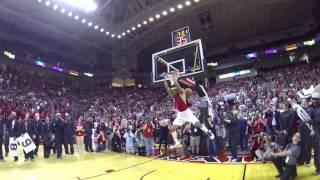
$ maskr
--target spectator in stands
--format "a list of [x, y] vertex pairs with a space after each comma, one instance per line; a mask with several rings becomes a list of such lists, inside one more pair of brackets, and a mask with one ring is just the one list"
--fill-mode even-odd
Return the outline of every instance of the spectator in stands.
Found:
[[200, 148], [200, 141], [201, 129], [198, 128], [192, 124], [189, 124], [189, 128], [188, 126], [190, 133], [190, 144], [193, 158], [194, 157], [195, 157], [199, 156]]
[[83, 117], [81, 115], [78, 119], [78, 121], [75, 125], [75, 134], [76, 138], [77, 150], [79, 154], [83, 152], [84, 150], [84, 137], [85, 131], [84, 126], [82, 120]]
[[145, 147], [144, 138], [142, 126], [139, 124], [138, 124], [135, 134], [135, 138], [137, 142], [138, 154], [138, 155], [143, 156], [145, 155]]
[[3, 153], [2, 149], [4, 140], [5, 124], [6, 123], [5, 119], [2, 114], [1, 111], [2, 113], [2, 109], [0, 109], [0, 162], [3, 161], [4, 161]]
[[215, 126], [213, 118], [214, 117], [208, 116], [207, 121], [205, 123], [206, 126], [209, 131], [211, 131], [211, 133], [215, 135], [215, 139], [210, 139], [208, 136], [207, 139], [208, 157], [207, 160], [208, 162], [213, 161], [213, 157], [216, 156], [216, 152], [217, 150], [216, 145], [216, 137], [217, 138], [215, 130]]
[[159, 122], [160, 125], [159, 132], [160, 139], [159, 137], [159, 152], [161, 152], [161, 145], [164, 144], [165, 148], [164, 154], [166, 154], [168, 145], [168, 141], [169, 131], [168, 125], [170, 120], [168, 119], [164, 119]]
[[237, 148], [239, 141], [239, 121], [237, 117], [237, 113], [233, 114], [230, 113], [232, 112], [228, 112], [227, 116], [225, 117], [224, 122], [226, 123], [227, 135], [229, 146], [230, 152], [231, 150], [232, 160], [230, 161], [235, 162], [236, 162], [238, 157], [237, 156]]
[[289, 105], [285, 104], [283, 104], [282, 107], [283, 112], [280, 115], [280, 128], [286, 136], [286, 140], [285, 144], [288, 144], [290, 141], [294, 132], [295, 118], [295, 113], [291, 110], [289, 109]]
[[114, 128], [112, 135], [112, 150], [116, 152], [121, 152], [121, 136], [119, 128], [119, 125], [116, 125]]
[[314, 157], [314, 165], [315, 163], [316, 170], [313, 174], [313, 176], [319, 176], [320, 174], [320, 117], [320, 92], [319, 92], [312, 94], [312, 101], [313, 109], [311, 119], [312, 119], [312, 123], [314, 128], [315, 134], [313, 138]]
[[36, 149], [34, 151], [34, 155], [37, 156], [38, 156], [38, 151], [40, 143], [40, 126], [41, 124], [40, 117], [39, 113], [35, 113], [34, 117], [35, 119], [35, 136], [33, 137], [32, 138], [36, 146]]
[[[36, 137], [36, 126], [35, 121], [32, 120], [27, 117], [28, 118], [23, 121], [25, 122], [22, 122], [20, 126], [21, 130], [22, 135], [23, 134], [28, 133], [29, 136], [34, 140]], [[26, 160], [27, 162], [30, 158], [31, 161], [34, 161], [34, 152], [32, 151], [27, 153], [24, 151], [25, 162]]]
[[[74, 123], [69, 114], [67, 112], [65, 115], [65, 119], [63, 127], [64, 143], [65, 154], [70, 155], [74, 155], [74, 147], [73, 145], [74, 141], [75, 129]], [[69, 148], [70, 146], [70, 150]]]
[[92, 118], [86, 117], [86, 120], [84, 124], [85, 135], [84, 137], [85, 151], [88, 152], [93, 152], [92, 143], [92, 129], [94, 128], [92, 120]]
[[[10, 127], [9, 128], [9, 138], [13, 138], [14, 139], [18, 138], [21, 134], [19, 122], [18, 123], [17, 117], [15, 112], [12, 112], [8, 118], [9, 119], [9, 123], [8, 123]], [[18, 156], [14, 156], [14, 160], [15, 162], [18, 161]]]
[[272, 104], [272, 114], [271, 116], [272, 120], [272, 124], [273, 132], [279, 131], [280, 130], [280, 126], [279, 119], [280, 113], [277, 109], [275, 104]]
[[106, 147], [106, 137], [104, 133], [104, 131], [100, 131], [97, 137], [98, 141], [97, 152], [101, 152], [105, 151]]
[[64, 119], [62, 118], [60, 113], [58, 113], [56, 114], [55, 125], [54, 123], [55, 127], [54, 126], [55, 134], [55, 142], [57, 154], [57, 158], [60, 159], [62, 159], [62, 145], [64, 141]]
[[135, 137], [131, 129], [132, 128], [127, 128], [125, 133], [123, 137], [124, 139], [125, 137], [126, 142], [125, 146], [126, 148], [126, 152], [129, 154], [134, 154], [135, 150], [134, 149], [134, 139]]
[[243, 113], [240, 113], [239, 116], [239, 121], [240, 139], [239, 138], [240, 142], [240, 147], [242, 151], [249, 149], [248, 148], [248, 125], [247, 121], [244, 116]]
[[154, 145], [155, 147], [154, 140], [153, 131], [155, 127], [153, 123], [151, 121], [147, 120], [144, 125], [143, 127], [144, 139], [145, 144], [146, 148], [146, 156], [150, 156], [150, 152], [152, 155], [153, 156], [155, 156], [155, 149]]
[[225, 124], [223, 120], [225, 117], [227, 113], [224, 112], [223, 115], [223, 117], [217, 116], [216, 120], [217, 122], [215, 127], [216, 135], [216, 153], [219, 154], [223, 153], [224, 152], [226, 140], [225, 141], [226, 135], [226, 131]]
[[55, 133], [54, 126], [53, 122], [50, 122], [50, 120], [48, 116], [47, 116], [45, 121], [42, 125], [41, 135], [43, 140], [44, 154], [44, 158], [48, 158], [50, 157], [51, 149], [54, 149], [55, 147], [55, 143], [54, 145], [55, 140], [54, 131]]

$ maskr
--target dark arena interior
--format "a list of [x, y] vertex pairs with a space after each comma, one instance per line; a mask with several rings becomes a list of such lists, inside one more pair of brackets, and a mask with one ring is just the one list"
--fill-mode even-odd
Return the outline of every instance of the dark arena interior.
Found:
[[320, 0], [0, 0], [0, 180], [7, 180], [166, 180], [268, 180], [275, 179], [320, 180]]

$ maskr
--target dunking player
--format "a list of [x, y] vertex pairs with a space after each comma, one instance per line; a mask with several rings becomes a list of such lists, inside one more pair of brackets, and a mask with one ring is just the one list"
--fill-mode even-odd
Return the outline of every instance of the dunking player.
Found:
[[[169, 95], [173, 100], [176, 108], [178, 112], [177, 111], [177, 116], [173, 123], [170, 130], [175, 144], [169, 148], [174, 148], [181, 144], [178, 140], [177, 138], [177, 134], [176, 130], [184, 124], [184, 123], [189, 122], [193, 124], [195, 126], [199, 128], [204, 132], [211, 138], [209, 139], [214, 139], [214, 135], [202, 124], [200, 122], [195, 116], [190, 109], [191, 105], [188, 100], [188, 99], [192, 94], [192, 90], [189, 88], [184, 89], [182, 88], [181, 87], [177, 81], [178, 75], [179, 77], [179, 72], [175, 71], [170, 74], [174, 77], [170, 79], [169, 79], [168, 74], [165, 74], [164, 85]], [[167, 80], [170, 80], [173, 84], [173, 87], [170, 88], [168, 84]]]

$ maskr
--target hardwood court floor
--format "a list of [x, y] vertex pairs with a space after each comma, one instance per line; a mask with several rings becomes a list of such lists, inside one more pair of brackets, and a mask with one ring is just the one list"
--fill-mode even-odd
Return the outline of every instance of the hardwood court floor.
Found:
[[[11, 158], [7, 158], [5, 163], [0, 162], [0, 180], [87, 180], [137, 180], [143, 179], [146, 180], [203, 180], [266, 180], [275, 179], [276, 170], [273, 165], [268, 163], [264, 164], [239, 164], [235, 165], [229, 164], [206, 164], [188, 163], [160, 160], [110, 152], [104, 153], [84, 154], [79, 157], [66, 157], [62, 160], [58, 160], [54, 157], [47, 159], [43, 159], [42, 156], [37, 158], [34, 162], [24, 162], [21, 153], [19, 162], [13, 162]], [[310, 176], [314, 169], [313, 165], [311, 168], [301, 167], [298, 170], [299, 177], [297, 179], [305, 180], [320, 179]]]

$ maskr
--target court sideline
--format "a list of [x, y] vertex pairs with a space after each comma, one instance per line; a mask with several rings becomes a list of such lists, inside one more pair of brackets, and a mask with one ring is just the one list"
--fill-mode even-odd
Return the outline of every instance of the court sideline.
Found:
[[[97, 180], [114, 179], [137, 180], [141, 179], [146, 180], [159, 180], [166, 179], [185, 180], [189, 179], [196, 180], [213, 180], [217, 179], [244, 180], [264, 180], [275, 179], [276, 171], [272, 163], [260, 164], [205, 164], [178, 162], [154, 159], [110, 152], [107, 153], [91, 154], [85, 154], [80, 157], [67, 157], [62, 160], [58, 160], [52, 156], [50, 159], [37, 158], [35, 162], [25, 162], [21, 159], [15, 164], [10, 158], [4, 163], [0, 163], [0, 178], [5, 180], [9, 179], [30, 180], [38, 180], [42, 179], [55, 180], [57, 179], [62, 180]], [[314, 168], [299, 167], [298, 172], [299, 175], [297, 179], [310, 180], [317, 179], [311, 176]]]

